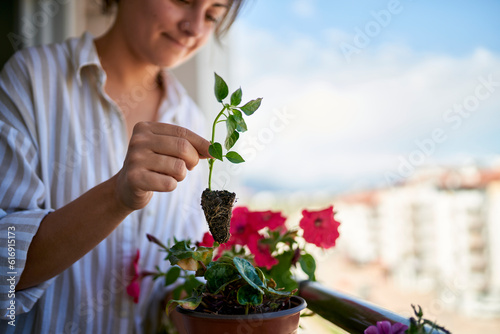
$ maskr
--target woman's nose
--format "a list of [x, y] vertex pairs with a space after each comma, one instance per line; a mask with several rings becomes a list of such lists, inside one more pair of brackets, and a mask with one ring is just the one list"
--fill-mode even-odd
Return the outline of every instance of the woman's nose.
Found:
[[204, 14], [198, 11], [194, 11], [191, 14], [186, 16], [180, 23], [180, 29], [185, 33], [193, 37], [198, 37], [204, 33], [205, 27], [205, 23]]

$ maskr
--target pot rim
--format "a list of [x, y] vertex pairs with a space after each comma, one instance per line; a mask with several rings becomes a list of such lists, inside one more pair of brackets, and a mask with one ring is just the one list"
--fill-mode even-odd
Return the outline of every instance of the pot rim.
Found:
[[179, 306], [175, 307], [178, 312], [188, 316], [200, 318], [211, 319], [229, 320], [234, 319], [271, 319], [294, 314], [299, 312], [306, 308], [307, 306], [306, 300], [299, 296], [293, 296], [290, 298], [296, 300], [299, 304], [289, 309], [272, 312], [256, 314], [242, 315], [235, 315], [213, 314], [199, 312], [192, 310], [185, 309]]

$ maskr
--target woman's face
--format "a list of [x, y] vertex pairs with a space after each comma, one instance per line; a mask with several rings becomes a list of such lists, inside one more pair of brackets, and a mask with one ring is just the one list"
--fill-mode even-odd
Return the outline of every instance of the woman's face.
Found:
[[118, 27], [123, 33], [127, 46], [133, 54], [142, 61], [169, 68], [176, 66], [185, 61], [206, 43], [216, 26], [226, 13], [228, 9], [228, 0], [120, 0], [117, 22]]

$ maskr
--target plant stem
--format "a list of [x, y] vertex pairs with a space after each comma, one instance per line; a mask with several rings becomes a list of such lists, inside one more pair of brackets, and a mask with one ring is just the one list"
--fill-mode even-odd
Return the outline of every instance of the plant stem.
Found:
[[198, 262], [205, 271], [207, 270], [207, 267], [206, 266], [202, 261], [198, 260]]
[[[221, 110], [215, 119], [212, 128], [212, 135], [210, 143], [213, 145], [215, 141], [215, 129], [219, 119], [223, 114], [224, 116], [224, 111], [228, 108], [224, 105], [223, 109]], [[209, 164], [209, 172], [208, 185], [208, 189], [211, 190], [211, 180], [213, 168], [213, 165], [215, 161], [215, 159], [210, 159], [208, 160]]]
[[209, 159], [209, 172], [208, 185], [208, 189], [211, 190], [211, 179], [213, 167], [214, 159]]

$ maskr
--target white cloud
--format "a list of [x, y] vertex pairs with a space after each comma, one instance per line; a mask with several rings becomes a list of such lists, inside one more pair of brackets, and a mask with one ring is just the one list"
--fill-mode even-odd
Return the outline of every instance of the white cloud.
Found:
[[292, 2], [291, 7], [293, 13], [299, 17], [304, 18], [310, 18], [314, 17], [316, 12], [315, 1], [311, 0], [296, 0]]
[[338, 47], [338, 41], [348, 35], [340, 31], [329, 31], [330, 43], [320, 43], [302, 36], [287, 44], [271, 33], [243, 27], [239, 34], [246, 48], [240, 48], [236, 58], [237, 71], [235, 76], [243, 80], [242, 87], [252, 95], [265, 97], [262, 109], [248, 120], [250, 136], [258, 138], [259, 130], [270, 126], [275, 116], [273, 109], [285, 106], [294, 117], [279, 131], [275, 131], [273, 138], [245, 168], [245, 175], [253, 179], [267, 179], [279, 184], [301, 186], [305, 183], [320, 183], [333, 178], [358, 178], [375, 173], [396, 169], [400, 156], [405, 157], [418, 147], [416, 143], [431, 137], [434, 130], [440, 128], [448, 139], [438, 145], [425, 162], [440, 160], [443, 156], [454, 154], [457, 146], [462, 147], [461, 152], [473, 146], [478, 129], [498, 130], [486, 152], [499, 155], [498, 145], [492, 144], [500, 142], [500, 86], [493, 86], [493, 92], [465, 117], [461, 116], [461, 124], [443, 119], [449, 109], [475, 95], [482, 80], [492, 76], [495, 83], [500, 83], [500, 57], [482, 48], [466, 57], [456, 58], [445, 55], [419, 55], [404, 47], [387, 45], [375, 50], [365, 50], [350, 63], [346, 62]]

